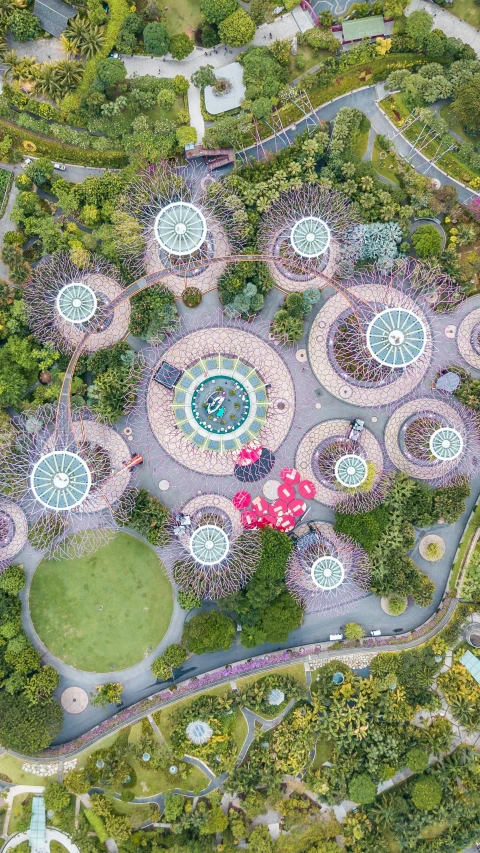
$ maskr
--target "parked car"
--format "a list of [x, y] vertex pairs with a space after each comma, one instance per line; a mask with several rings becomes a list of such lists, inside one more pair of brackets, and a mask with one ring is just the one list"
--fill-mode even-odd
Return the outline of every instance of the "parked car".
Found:
[[66, 171], [66, 166], [64, 163], [56, 162], [53, 165], [55, 170], [56, 169], [62, 171]]
[[109, 54], [109, 58], [113, 58], [118, 59], [119, 57], [119, 53], [117, 52], [112, 52]]
[[370, 631], [370, 635], [373, 637], [381, 636], [381, 632], [382, 633], [380, 629], [377, 629]]
[[338, 633], [340, 634], [330, 634], [329, 637], [330, 641], [334, 642], [343, 640], [344, 636], [343, 633]]
[[354, 422], [350, 431], [349, 436], [350, 441], [358, 441], [364, 427], [364, 421], [357, 418]]

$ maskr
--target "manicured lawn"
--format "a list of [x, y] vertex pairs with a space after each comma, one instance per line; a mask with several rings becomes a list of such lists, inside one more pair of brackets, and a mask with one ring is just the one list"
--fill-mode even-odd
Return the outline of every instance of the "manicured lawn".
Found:
[[30, 609], [34, 626], [41, 639], [53, 654], [74, 667], [88, 671], [105, 672], [114, 669], [125, 669], [137, 663], [159, 644], [169, 625], [173, 604], [172, 588], [163, 568], [153, 550], [140, 540], [126, 533], [121, 533], [114, 536], [108, 544], [89, 556], [70, 560], [44, 560], [36, 570], [30, 591]]
[[175, 0], [173, 4], [169, 4], [166, 14], [166, 26], [170, 35], [172, 35], [186, 31], [190, 28], [196, 30], [202, 18], [200, 11], [200, 5], [198, 0]]
[[24, 785], [36, 785], [40, 786], [44, 784], [43, 777], [28, 773], [22, 770], [23, 761], [16, 758], [4, 752], [0, 757], [0, 778], [3, 775], [9, 778], [12, 783]]
[[88, 758], [93, 752], [110, 747], [116, 740], [118, 736], [118, 732], [114, 732], [101, 740], [93, 744], [77, 755], [77, 765], [76, 769], [80, 769], [85, 767]]
[[31, 799], [32, 795], [26, 794], [20, 794], [14, 797], [8, 827], [9, 835], [28, 829], [31, 816]]
[[138, 829], [141, 825], [145, 823], [150, 819], [158, 821], [160, 817], [158, 807], [154, 804], [136, 804], [124, 802], [116, 798], [112, 798], [108, 800], [113, 806], [116, 813], [122, 815], [126, 815], [129, 819], [133, 829]]
[[464, 535], [463, 540], [459, 548], [457, 557], [453, 565], [449, 585], [450, 592], [455, 592], [457, 581], [463, 562], [466, 553], [470, 545], [471, 539], [480, 523], [480, 505], [475, 510], [471, 518]]
[[480, 7], [475, 4], [474, 0], [453, 0], [453, 3], [449, 3], [447, 8], [449, 12], [478, 28], [480, 27]]
[[[395, 159], [390, 153], [384, 158], [380, 159], [380, 153], [384, 153], [380, 148], [375, 140], [372, 152], [372, 161], [378, 174], [389, 179], [398, 185], [399, 183], [397, 173], [395, 167]], [[391, 165], [393, 169], [389, 169]]]
[[359, 133], [354, 146], [354, 150], [359, 159], [363, 158], [365, 154], [367, 149], [369, 136], [369, 132], [370, 128]]
[[302, 686], [306, 686], [305, 668], [303, 663], [298, 664], [294, 664], [279, 668], [277, 668], [251, 676], [236, 680], [236, 682], [238, 689], [243, 691], [250, 685], [264, 677], [276, 674], [284, 676], [286, 675], [295, 678]]
[[319, 769], [325, 762], [330, 760], [333, 754], [334, 744], [332, 741], [328, 740], [319, 739], [316, 746], [315, 757], [312, 766], [313, 770]]

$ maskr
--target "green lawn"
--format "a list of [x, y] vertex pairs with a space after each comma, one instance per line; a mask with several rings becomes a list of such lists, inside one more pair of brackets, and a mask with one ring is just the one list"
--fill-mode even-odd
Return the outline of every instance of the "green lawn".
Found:
[[36, 785], [40, 786], [45, 783], [42, 777], [22, 771], [23, 760], [20, 760], [4, 752], [0, 757], [0, 779], [4, 776], [9, 778], [4, 781], [10, 780], [13, 784], [30, 785]]
[[449, 585], [450, 592], [456, 593], [456, 586], [458, 578], [463, 562], [465, 556], [470, 545], [472, 537], [480, 524], [480, 505], [475, 510], [469, 522], [462, 542], [458, 550], [458, 554], [453, 565]]
[[452, 111], [451, 104], [443, 105], [440, 110], [440, 115], [448, 124], [450, 129], [454, 131], [462, 137], [465, 141], [473, 143], [478, 142], [478, 136], [470, 134], [458, 120]]
[[158, 821], [160, 817], [158, 807], [154, 804], [136, 804], [124, 802], [116, 798], [109, 798], [109, 801], [117, 814], [126, 815], [129, 819], [133, 829], [137, 829], [145, 822], [150, 819]]
[[369, 134], [370, 128], [359, 132], [354, 147], [354, 151], [358, 158], [362, 159], [366, 153], [368, 144]]
[[276, 674], [284, 676], [285, 675], [295, 678], [302, 686], [306, 685], [305, 667], [303, 663], [293, 664], [259, 673], [255, 675], [237, 679], [236, 682], [238, 689], [243, 691], [250, 685], [264, 677]]
[[196, 30], [202, 18], [200, 11], [200, 5], [198, 0], [177, 0], [173, 5], [168, 5], [168, 9], [166, 13], [166, 26], [170, 35], [185, 32], [189, 29]]
[[172, 589], [163, 567], [152, 549], [140, 540], [126, 533], [115, 534], [107, 545], [85, 557], [69, 560], [50, 560], [41, 562], [33, 578], [29, 600], [32, 619], [38, 635], [53, 654], [72, 666], [87, 671], [106, 672], [112, 669], [125, 669], [137, 663], [158, 645], [169, 626], [173, 605]]
[[28, 829], [30, 823], [31, 813], [31, 794], [20, 794], [14, 797], [8, 827], [9, 835]]
[[330, 760], [333, 754], [334, 747], [334, 743], [329, 740], [319, 739], [316, 746], [315, 755], [312, 765], [313, 770], [319, 769], [325, 762]]
[[453, 0], [453, 3], [448, 3], [448, 11], [458, 17], [464, 20], [475, 27], [480, 28], [480, 7], [475, 4], [474, 0]]
[[384, 158], [379, 155], [385, 153], [379, 147], [376, 139], [375, 138], [372, 154], [372, 161], [378, 174], [389, 179], [398, 185], [399, 183], [398, 177], [396, 169], [395, 157], [389, 154]]

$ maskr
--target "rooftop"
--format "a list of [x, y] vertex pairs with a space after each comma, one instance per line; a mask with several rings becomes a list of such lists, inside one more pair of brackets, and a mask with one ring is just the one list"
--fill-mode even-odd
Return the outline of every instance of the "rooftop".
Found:
[[373, 16], [354, 20], [344, 21], [342, 25], [344, 41], [353, 41], [365, 38], [371, 38], [384, 35], [385, 29], [384, 20], [382, 16]]
[[240, 107], [241, 102], [245, 96], [245, 87], [243, 83], [243, 68], [240, 63], [234, 62], [214, 72], [217, 79], [222, 78], [227, 80], [231, 83], [232, 87], [230, 91], [221, 95], [216, 95], [213, 87], [209, 86], [205, 87], [204, 95], [205, 101], [205, 107], [210, 114], [215, 115], [223, 113]]
[[460, 663], [464, 665], [467, 670], [480, 685], [480, 658], [476, 657], [473, 653], [467, 650], [460, 659]]
[[70, 18], [76, 16], [77, 12], [75, 8], [61, 0], [35, 0], [33, 12], [40, 22], [45, 31], [57, 37], [59, 37], [65, 29]]

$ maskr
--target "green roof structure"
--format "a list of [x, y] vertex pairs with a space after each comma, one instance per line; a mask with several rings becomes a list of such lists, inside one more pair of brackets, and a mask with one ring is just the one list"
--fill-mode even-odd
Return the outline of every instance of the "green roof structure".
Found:
[[373, 16], [354, 20], [346, 21], [342, 23], [343, 37], [343, 42], [349, 42], [359, 40], [366, 38], [371, 38], [384, 35], [385, 25], [383, 16]]
[[34, 796], [32, 800], [32, 813], [29, 832], [29, 843], [32, 853], [47, 853], [48, 849], [46, 834], [46, 828], [45, 805], [43, 797], [39, 796]]
[[476, 681], [480, 684], [480, 658], [478, 658], [471, 652], [467, 650], [460, 659], [460, 663], [463, 665]]

